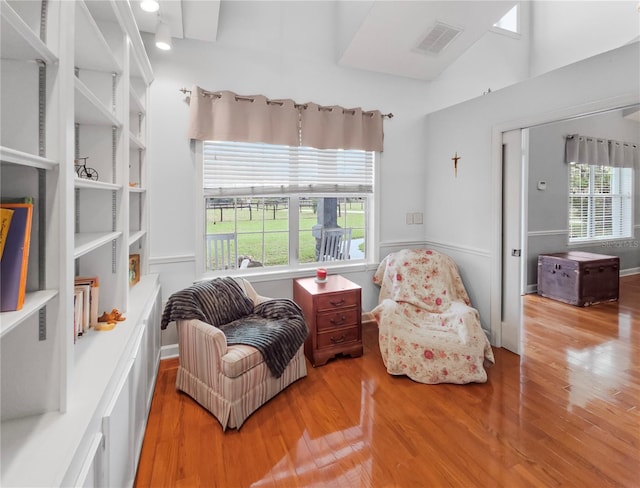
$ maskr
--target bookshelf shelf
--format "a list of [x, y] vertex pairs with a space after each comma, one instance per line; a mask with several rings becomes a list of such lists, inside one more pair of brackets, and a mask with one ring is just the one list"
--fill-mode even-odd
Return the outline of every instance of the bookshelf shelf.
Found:
[[85, 179], [77, 177], [74, 177], [74, 182], [75, 188], [82, 189], [105, 190], [118, 190], [122, 189], [122, 185], [118, 184], [104, 182], [92, 180]]
[[74, 258], [78, 258], [121, 237], [122, 232], [110, 232], [104, 233], [95, 232], [91, 233], [81, 233], [75, 234], [75, 241]]
[[146, 231], [142, 230], [138, 231], [135, 231], [130, 233], [129, 238], [129, 246], [132, 246], [142, 239], [146, 234]]
[[122, 125], [115, 115], [108, 110], [97, 97], [81, 80], [75, 77], [75, 121], [80, 124], [99, 125], [109, 125], [119, 127]]
[[58, 290], [41, 290], [27, 293], [26, 292], [24, 304], [21, 310], [10, 312], [4, 312], [0, 313], [0, 338], [33, 315], [58, 295]]
[[130, 133], [129, 137], [131, 146], [136, 149], [140, 149], [142, 150], [146, 149], [145, 144], [143, 143], [141, 139], [140, 139], [132, 133]]
[[75, 66], [84, 69], [107, 72], [114, 72], [118, 73], [122, 72], [122, 68], [97, 24], [85, 2], [82, 0], [77, 1], [75, 32]]
[[4, 163], [8, 163], [23, 166], [31, 167], [39, 169], [52, 170], [58, 167], [58, 162], [54, 160], [38, 156], [6, 147], [0, 145], [0, 160]]
[[31, 60], [35, 60], [39, 59], [48, 64], [52, 64], [57, 62], [58, 58], [51, 50], [15, 11], [5, 0], [0, 0], [0, 12], [1, 22], [0, 27], [2, 47], [2, 59]]

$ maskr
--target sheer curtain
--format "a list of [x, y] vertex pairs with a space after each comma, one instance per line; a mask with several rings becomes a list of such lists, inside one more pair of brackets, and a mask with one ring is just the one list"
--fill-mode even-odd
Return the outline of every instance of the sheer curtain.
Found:
[[261, 95], [241, 96], [229, 91], [210, 92], [194, 85], [191, 91], [188, 138], [199, 140], [245, 142], [254, 142], [294, 146], [306, 146], [321, 149], [352, 149], [370, 151], [383, 151], [383, 117], [380, 111], [364, 111], [360, 108], [345, 108], [337, 106], [326, 107], [313, 103], [297, 104], [291, 99], [270, 100]]
[[590, 137], [575, 134], [566, 136], [565, 153], [565, 163], [576, 163], [617, 167], [640, 168], [640, 147], [638, 144]]

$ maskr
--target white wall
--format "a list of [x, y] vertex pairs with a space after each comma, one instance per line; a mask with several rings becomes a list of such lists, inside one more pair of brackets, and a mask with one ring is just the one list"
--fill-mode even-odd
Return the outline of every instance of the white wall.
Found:
[[614, 49], [637, 39], [640, 34], [640, 16], [637, 10], [638, 0], [617, 1], [613, 0], [587, 1], [554, 1], [535, 1], [532, 7], [531, 28], [532, 26], [531, 76], [535, 76], [586, 58]]
[[[490, 94], [428, 115], [425, 131], [427, 139], [425, 193], [425, 229], [427, 242], [449, 249], [451, 254], [458, 262], [473, 303], [480, 311], [483, 327], [490, 327], [493, 341], [499, 341], [500, 301], [500, 219], [501, 213], [500, 192], [501, 180], [499, 139], [497, 146], [492, 132], [497, 128], [507, 130], [589, 112], [622, 103], [637, 103], [640, 99], [640, 53], [639, 42], [574, 64]], [[458, 177], [454, 177], [452, 157], [456, 152], [460, 157]]]

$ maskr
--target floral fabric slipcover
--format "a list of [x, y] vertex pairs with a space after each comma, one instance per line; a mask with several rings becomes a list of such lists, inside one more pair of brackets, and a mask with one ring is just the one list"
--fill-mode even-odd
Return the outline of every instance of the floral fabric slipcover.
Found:
[[410, 249], [390, 254], [381, 262], [372, 280], [380, 286], [379, 305], [372, 311], [379, 328], [379, 345], [384, 364], [391, 375], [406, 375], [415, 381], [428, 384], [486, 382], [487, 376], [484, 366], [494, 364], [494, 357], [490, 344], [482, 329], [477, 310], [472, 307], [454, 261], [450, 257], [432, 250]]

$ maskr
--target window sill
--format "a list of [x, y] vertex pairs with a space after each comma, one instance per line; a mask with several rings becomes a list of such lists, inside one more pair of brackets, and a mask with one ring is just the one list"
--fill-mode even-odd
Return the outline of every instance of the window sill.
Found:
[[621, 249], [622, 248], [636, 248], [640, 247], [640, 242], [632, 237], [622, 237], [618, 238], [607, 238], [584, 241], [570, 242], [567, 245], [568, 248], [584, 248], [586, 247], [591, 248], [596, 247]]
[[315, 263], [309, 266], [294, 268], [282, 268], [271, 270], [267, 268], [249, 268], [241, 270], [234, 270], [203, 273], [197, 281], [202, 281], [223, 276], [230, 276], [244, 278], [254, 282], [263, 282], [283, 280], [304, 277], [314, 276], [316, 268], [321, 267], [326, 268], [329, 275], [334, 274], [358, 272], [374, 271], [378, 268], [378, 263], [372, 262], [360, 262], [348, 264], [339, 264]]

